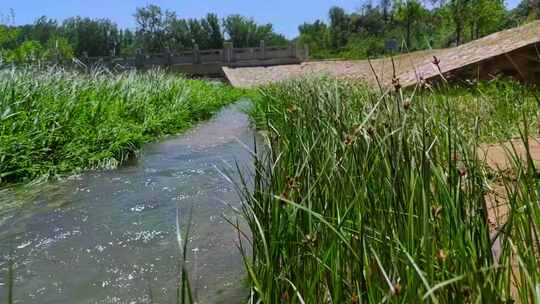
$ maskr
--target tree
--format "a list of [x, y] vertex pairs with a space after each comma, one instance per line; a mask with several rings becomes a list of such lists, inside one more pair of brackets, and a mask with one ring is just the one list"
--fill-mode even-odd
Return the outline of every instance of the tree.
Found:
[[330, 47], [328, 26], [320, 20], [317, 20], [313, 23], [305, 23], [299, 26], [300, 37], [299, 38], [301, 42], [309, 46], [310, 51], [313, 57], [326, 57], [325, 53]]
[[380, 7], [382, 11], [383, 19], [385, 22], [389, 22], [391, 20], [389, 20], [392, 13], [392, 0], [381, 0], [380, 3]]
[[17, 63], [34, 61], [43, 59], [43, 48], [41, 44], [37, 41], [29, 40], [24, 42], [16, 48], [7, 52], [5, 58], [7, 62], [17, 62]]
[[470, 40], [477, 39], [487, 34], [500, 30], [505, 23], [506, 11], [504, 3], [504, 0], [471, 0], [470, 16], [469, 20]]
[[134, 16], [137, 24], [137, 39], [140, 46], [148, 52], [160, 52], [167, 44], [167, 38], [171, 37], [170, 32], [166, 32], [170, 24], [176, 20], [176, 13], [167, 10], [163, 11], [159, 6], [153, 5], [149, 5], [145, 7], [137, 8], [136, 12]]
[[135, 16], [137, 23], [136, 39], [139, 45], [144, 48], [147, 52], [157, 52], [161, 51], [165, 48], [174, 49], [191, 48], [196, 44], [202, 49], [223, 48], [223, 36], [219, 18], [214, 14], [208, 14], [205, 18], [197, 19], [178, 19], [175, 13], [167, 10], [163, 11], [160, 7], [153, 5], [149, 6], [137, 9]]
[[6, 25], [0, 24], [0, 66], [4, 61], [9, 61], [8, 57], [12, 57], [11, 50], [17, 46], [16, 41], [20, 33], [20, 29], [13, 28]]
[[265, 40], [269, 45], [283, 44], [288, 42], [285, 37], [275, 32], [271, 24], [258, 24], [252, 19], [237, 15], [230, 16], [222, 22], [216, 14], [208, 14], [204, 17], [199, 19], [179, 19], [174, 12], [153, 5], [137, 8], [134, 17], [137, 25], [135, 32], [128, 29], [121, 30], [112, 20], [84, 18], [79, 16], [68, 18], [60, 24], [55, 20], [43, 16], [37, 19], [34, 23], [20, 26], [8, 25], [0, 14], [0, 56], [5, 59], [8, 53], [13, 60], [24, 61], [28, 58], [36, 58], [40, 59], [61, 57], [68, 58], [75, 56], [81, 57], [85, 55], [92, 57], [98, 57], [123, 54], [134, 54], [137, 48], [142, 48], [149, 53], [161, 52], [166, 48], [173, 49], [191, 48], [196, 44], [202, 49], [221, 49], [225, 40], [225, 34], [238, 47], [251, 47], [258, 46], [261, 40]]
[[[348, 13], [340, 7], [332, 7], [328, 14], [329, 23], [318, 20], [312, 23], [305, 23], [299, 26], [299, 41], [309, 45], [312, 56], [319, 58], [335, 57], [362, 58], [381, 55], [388, 51], [388, 42], [402, 37], [409, 50], [432, 47], [439, 48], [461, 43], [540, 17], [540, 0], [524, 0], [517, 8], [510, 12], [505, 9], [504, 0], [376, 0], [362, 6], [357, 12]], [[80, 56], [87, 54], [93, 57], [107, 56], [113, 54], [134, 54], [137, 48], [143, 48], [147, 53], [161, 52], [166, 48], [173, 50], [192, 48], [196, 44], [202, 49], [221, 49], [225, 40], [231, 41], [235, 47], [256, 47], [263, 39], [269, 46], [289, 43], [285, 37], [275, 32], [272, 24], [259, 24], [252, 19], [239, 15], [231, 15], [222, 20], [214, 13], [199, 19], [179, 19], [175, 13], [153, 5], [137, 8], [134, 17], [137, 25], [135, 31], [120, 29], [112, 20], [75, 17], [66, 19], [61, 25], [55, 20], [42, 16], [32, 24], [20, 26], [0, 24], [0, 55], [5, 59], [8, 53], [16, 59], [49, 57], [61, 51], [61, 57]]]
[[201, 24], [207, 36], [208, 43], [207, 47], [211, 49], [218, 49], [223, 47], [223, 40], [224, 40], [221, 27], [220, 20], [216, 14], [208, 14], [205, 19], [201, 19]]
[[200, 21], [196, 19], [189, 19], [188, 22], [189, 30], [192, 41], [200, 47], [198, 48], [204, 49], [208, 48], [208, 37], [203, 28]]
[[8, 62], [19, 63], [25, 63], [46, 60], [56, 60], [69, 59], [73, 58], [73, 51], [68, 41], [64, 38], [56, 36], [49, 39], [45, 45], [41, 44], [39, 41], [33, 40], [27, 40], [15, 48], [4, 52], [4, 60]]
[[41, 16], [41, 17], [37, 19], [34, 23], [32, 27], [32, 31], [29, 39], [37, 41], [43, 44], [47, 43], [53, 37], [58, 35], [59, 28], [58, 27], [58, 23], [56, 20], [50, 19], [45, 16]]
[[62, 36], [66, 38], [73, 46], [75, 54], [78, 56], [82, 56], [85, 54], [92, 57], [104, 56], [108, 56], [112, 53], [116, 54], [120, 53], [121, 41], [121, 35], [117, 25], [113, 22], [107, 19], [97, 19], [83, 18], [77, 16], [65, 20], [62, 25]]
[[406, 45], [407, 49], [414, 49], [412, 42], [412, 34], [415, 30], [414, 28], [417, 23], [421, 22], [421, 20], [426, 13], [426, 9], [416, 0], [398, 0], [395, 5], [397, 9], [396, 10], [396, 21], [400, 22], [405, 27]]
[[167, 31], [169, 34], [168, 48], [175, 49], [189, 48], [193, 47], [195, 43], [202, 49], [218, 49], [223, 47], [223, 37], [219, 18], [214, 14], [208, 14], [205, 18], [197, 19], [179, 19], [177, 18], [171, 19], [167, 26]]
[[255, 38], [256, 26], [257, 26], [253, 20], [244, 17], [239, 15], [233, 15], [226, 18], [223, 22], [224, 28], [226, 33], [231, 41], [235, 47], [246, 47], [251, 46], [255, 43], [258, 43]]
[[228, 39], [232, 42], [235, 47], [254, 47], [259, 45], [261, 40], [265, 40], [269, 44], [280, 44], [287, 43], [287, 39], [283, 36], [275, 33], [271, 24], [259, 25], [252, 19], [247, 18], [240, 15], [232, 15], [223, 20], [223, 26], [226, 34], [228, 35]]
[[334, 6], [330, 9], [329, 13], [330, 25], [330, 35], [331, 43], [334, 48], [339, 48], [344, 47], [347, 43], [350, 32], [350, 19], [349, 17], [342, 8]]
[[514, 9], [512, 13], [515, 20], [519, 22], [523, 21], [530, 20], [540, 19], [540, 0], [522, 0], [522, 2]]
[[463, 33], [465, 25], [467, 21], [470, 17], [470, 10], [471, 0], [450, 0], [449, 9], [452, 22], [453, 20], [455, 31], [455, 39], [456, 45], [461, 45], [463, 38]]
[[380, 39], [387, 31], [388, 23], [384, 19], [383, 12], [378, 8], [380, 7], [375, 7], [370, 4], [364, 4], [359, 12], [351, 14], [349, 18], [351, 24], [349, 29], [353, 33], [360, 34], [360, 36], [379, 36]]
[[118, 55], [131, 55], [135, 53], [135, 35], [131, 30], [127, 29], [123, 30], [120, 30], [119, 35], [119, 40], [120, 42], [118, 47], [119, 49]]
[[194, 43], [191, 32], [190, 27], [187, 20], [183, 19], [173, 19], [169, 25], [169, 30], [171, 38], [169, 42], [169, 48], [174, 49], [178, 49], [189, 48], [193, 47], [193, 43]]
[[0, 49], [5, 48], [3, 49], [12, 47], [20, 33], [20, 29], [10, 27], [0, 24]]
[[45, 59], [53, 60], [60, 59], [70, 59], [74, 57], [74, 51], [71, 45], [67, 39], [63, 37], [55, 36], [50, 38], [46, 44], [46, 47], [42, 57]]
[[253, 42], [250, 46], [258, 46], [263, 39], [268, 45], [283, 45], [288, 43], [288, 40], [282, 35], [275, 32], [272, 24], [268, 23], [263, 25], [257, 25], [255, 32], [255, 37]]

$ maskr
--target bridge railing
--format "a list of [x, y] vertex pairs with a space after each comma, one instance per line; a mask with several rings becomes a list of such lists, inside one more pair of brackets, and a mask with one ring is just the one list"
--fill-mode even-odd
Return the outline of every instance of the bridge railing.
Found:
[[158, 53], [146, 54], [139, 50], [136, 55], [126, 56], [114, 56], [94, 57], [84, 56], [70, 60], [63, 60], [59, 59], [48, 61], [33, 61], [13, 63], [6, 65], [0, 60], [0, 68], [10, 66], [38, 65], [43, 66], [60, 65], [66, 67], [89, 69], [96, 68], [105, 68], [118, 71], [135, 69], [144, 70], [158, 67], [193, 75], [206, 76], [223, 75], [222, 67], [236, 67], [265, 66], [287, 64], [297, 64], [309, 58], [309, 51], [306, 45], [294, 42], [287, 45], [277, 46], [266, 46], [262, 40], [259, 47], [239, 48], [234, 48], [232, 43], [224, 43], [224, 49], [200, 50], [196, 45], [193, 49], [172, 51], [168, 50]]
[[101, 65], [109, 67], [122, 66], [126, 68], [131, 68], [166, 67], [186, 65], [206, 65], [210, 64], [235, 67], [233, 66], [265, 65], [275, 63], [275, 64], [301, 62], [309, 57], [309, 51], [307, 46], [292, 41], [289, 45], [275, 46], [266, 46], [262, 40], [259, 47], [239, 48], [234, 48], [231, 43], [225, 43], [223, 49], [200, 50], [197, 46], [189, 50], [172, 51], [168, 50], [158, 53], [146, 54], [140, 49], [135, 56], [120, 56], [90, 57], [84, 56], [81, 61], [90, 66]]

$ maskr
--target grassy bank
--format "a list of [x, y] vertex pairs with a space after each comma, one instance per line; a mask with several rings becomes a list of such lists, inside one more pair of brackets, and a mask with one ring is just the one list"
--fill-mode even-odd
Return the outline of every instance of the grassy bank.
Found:
[[88, 74], [58, 70], [21, 69], [0, 71], [0, 184], [18, 182], [91, 168], [113, 168], [132, 155], [146, 142], [167, 134], [176, 134], [196, 122], [208, 118], [222, 106], [237, 100], [242, 96], [243, 92], [222, 84], [198, 80], [191, 80], [157, 71], [145, 73], [126, 73], [114, 75], [104, 72]]
[[[495, 83], [467, 88], [446, 88], [438, 91], [392, 92], [383, 96], [357, 84], [330, 80], [303, 80], [262, 89], [261, 96], [255, 103], [252, 116], [259, 127], [265, 130], [267, 148], [257, 157], [254, 189], [244, 189], [244, 213], [252, 233], [252, 255], [246, 261], [255, 298], [263, 303], [449, 303], [504, 303], [519, 298], [523, 303], [540, 301], [539, 239], [537, 233], [540, 223], [540, 181], [532, 162], [527, 166], [516, 165], [511, 173], [494, 172], [476, 155], [477, 147], [482, 143], [540, 132], [539, 109], [536, 92], [511, 83]], [[510, 212], [505, 225], [493, 227], [490, 220], [491, 207], [487, 195], [496, 181], [506, 190]]]

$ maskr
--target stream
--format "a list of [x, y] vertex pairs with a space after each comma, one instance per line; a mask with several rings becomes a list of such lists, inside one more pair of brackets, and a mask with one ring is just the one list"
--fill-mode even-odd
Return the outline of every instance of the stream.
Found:
[[[243, 263], [237, 247], [238, 233], [223, 217], [236, 218], [234, 211], [226, 203], [239, 208], [240, 200], [233, 185], [223, 177], [220, 171], [230, 172], [237, 178], [235, 162], [248, 174], [252, 169], [252, 158], [246, 147], [252, 147], [255, 134], [249, 127], [249, 120], [241, 110], [248, 102], [241, 102], [221, 110], [211, 121], [202, 123], [184, 134], [146, 145], [138, 161], [111, 171], [91, 171], [56, 182], [24, 187], [25, 191], [10, 189], [0, 190], [0, 205], [9, 207], [0, 210], [0, 302], [4, 303], [7, 296], [8, 257], [14, 257], [14, 303], [176, 303], [176, 290], [179, 279], [178, 261], [180, 253], [176, 231], [177, 213], [181, 226], [185, 229], [192, 209], [188, 267], [193, 291], [201, 303], [244, 303], [248, 294]], [[15, 200], [18, 206], [10, 208]]]

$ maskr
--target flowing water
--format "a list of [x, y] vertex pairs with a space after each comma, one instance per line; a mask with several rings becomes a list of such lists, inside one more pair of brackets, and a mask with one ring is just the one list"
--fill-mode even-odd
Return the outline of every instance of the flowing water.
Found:
[[212, 120], [202, 124], [183, 135], [146, 146], [137, 163], [106, 172], [89, 172], [57, 183], [27, 187], [23, 194], [10, 190], [0, 192], [0, 204], [7, 206], [18, 201], [18, 205], [0, 214], [0, 303], [8, 294], [6, 276], [9, 256], [15, 257], [14, 303], [176, 303], [176, 288], [179, 279], [178, 262], [180, 252], [176, 232], [176, 219], [178, 213], [181, 225], [185, 230], [191, 209], [193, 211], [188, 266], [192, 280], [192, 288], [201, 303], [240, 303], [246, 300], [245, 275], [242, 260], [237, 247], [237, 234], [232, 226], [224, 220], [224, 216], [235, 219], [236, 215], [225, 203], [238, 207], [240, 202], [233, 186], [219, 171], [235, 172], [235, 162], [248, 173], [253, 160], [247, 148], [253, 145], [254, 133], [250, 130], [247, 117], [239, 110], [247, 104], [239, 103], [223, 110]]

